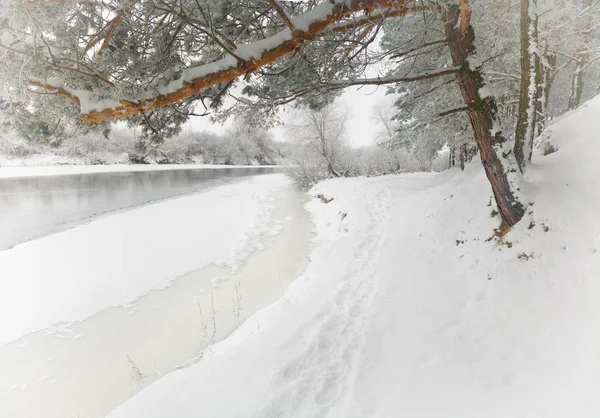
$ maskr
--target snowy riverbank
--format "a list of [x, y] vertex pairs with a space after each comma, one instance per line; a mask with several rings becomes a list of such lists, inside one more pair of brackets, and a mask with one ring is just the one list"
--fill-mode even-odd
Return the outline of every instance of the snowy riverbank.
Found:
[[[179, 276], [166, 287], [151, 291], [125, 306], [105, 309], [83, 320], [47, 331], [34, 332], [0, 347], [0, 401], [2, 417], [25, 418], [103, 417], [141, 389], [176, 369], [198, 361], [199, 351], [221, 340], [252, 314], [279, 299], [287, 287], [306, 267], [311, 235], [311, 224], [303, 207], [308, 197], [286, 185], [268, 194], [269, 215], [261, 229], [269, 231], [256, 242], [251, 253], [235, 268], [228, 267], [226, 263], [208, 265]], [[141, 288], [148, 277], [146, 267], [140, 269], [140, 276], [120, 277], [122, 281], [137, 281]], [[248, 207], [237, 207], [237, 217], [247, 211]], [[245, 181], [246, 188], [256, 187], [256, 182]], [[196, 256], [200, 262], [207, 256], [200, 251]], [[206, 240], [217, 246], [222, 244], [205, 236]], [[177, 251], [180, 246], [175, 240], [171, 251]], [[227, 221], [222, 230], [236, 223]], [[146, 264], [156, 264], [155, 259], [147, 259]], [[81, 286], [63, 291], [81, 291]], [[54, 278], [52, 271], [48, 269], [46, 276]], [[113, 283], [115, 292], [120, 292], [120, 287]], [[124, 250], [137, 251], [136, 248], [124, 247]], [[156, 258], [157, 254], [150, 249], [149, 254]], [[172, 257], [170, 251], [160, 257]], [[87, 279], [84, 271], [81, 280]], [[200, 214], [204, 208], [197, 208]]]
[[[600, 384], [600, 220], [597, 209], [600, 204], [598, 120], [599, 97], [554, 123], [547, 131], [521, 186], [524, 202], [530, 202], [529, 213], [500, 243], [493, 236], [500, 219], [492, 213], [490, 187], [478, 162], [472, 163], [465, 172], [453, 171], [436, 174], [415, 174], [366, 179], [336, 179], [320, 184], [312, 191], [335, 199], [327, 205], [316, 198], [307, 206], [315, 220], [318, 242], [304, 275], [290, 286], [283, 299], [254, 315], [227, 339], [211, 347], [196, 365], [165, 376], [111, 413], [109, 418], [226, 417], [452, 417], [475, 418], [599, 416], [600, 406], [597, 389]], [[550, 143], [556, 152], [543, 156]]]
[[0, 253], [0, 346], [28, 333], [44, 329], [55, 324], [67, 324], [84, 319], [109, 307], [127, 305], [149, 291], [167, 286], [177, 276], [216, 262], [226, 266], [236, 267], [256, 248], [262, 238], [270, 232], [269, 221], [272, 208], [270, 194], [288, 185], [289, 181], [282, 175], [262, 175], [238, 183], [222, 186], [204, 193], [182, 197], [97, 219], [72, 229], [21, 244]]

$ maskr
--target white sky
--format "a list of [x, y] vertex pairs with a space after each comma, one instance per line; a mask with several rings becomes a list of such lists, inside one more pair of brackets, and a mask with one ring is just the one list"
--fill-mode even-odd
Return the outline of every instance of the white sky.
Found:
[[370, 145], [374, 144], [375, 140], [375, 134], [379, 129], [374, 118], [374, 110], [377, 105], [391, 105], [391, 100], [389, 96], [385, 97], [385, 86], [364, 86], [349, 88], [340, 98], [351, 110], [351, 116], [348, 125], [348, 135], [351, 142], [355, 147]]

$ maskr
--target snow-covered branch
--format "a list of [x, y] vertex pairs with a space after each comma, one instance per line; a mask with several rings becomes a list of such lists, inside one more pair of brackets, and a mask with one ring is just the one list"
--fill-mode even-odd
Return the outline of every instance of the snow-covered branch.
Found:
[[397, 17], [403, 17], [410, 14], [438, 10], [440, 7], [428, 6], [420, 6], [406, 7], [398, 6], [400, 7], [381, 10], [377, 10], [363, 17], [347, 22], [340, 23], [332, 26], [327, 31], [328, 34], [341, 33], [354, 30], [367, 25], [382, 23], [385, 19]]
[[[264, 66], [268, 65], [285, 56], [306, 43], [325, 35], [326, 29], [357, 12], [368, 10], [404, 10], [415, 0], [333, 0], [322, 2], [306, 12], [291, 19], [294, 32], [287, 28], [267, 38], [247, 44], [238, 45], [235, 52], [239, 59], [230, 56], [202, 65], [185, 69], [180, 77], [157, 89], [158, 93], [138, 92], [135, 97], [125, 97], [115, 100], [101, 100], [98, 94], [90, 94], [86, 92], [82, 98], [73, 90], [51, 88], [51, 90], [70, 99], [73, 94], [77, 96], [82, 108], [81, 118], [84, 122], [96, 124], [106, 120], [136, 115], [152, 109], [161, 108], [174, 103], [178, 103], [197, 95], [203, 90], [220, 83], [227, 83], [238, 77], [249, 74]], [[105, 96], [111, 96], [107, 90]], [[40, 87], [44, 83], [37, 83]]]

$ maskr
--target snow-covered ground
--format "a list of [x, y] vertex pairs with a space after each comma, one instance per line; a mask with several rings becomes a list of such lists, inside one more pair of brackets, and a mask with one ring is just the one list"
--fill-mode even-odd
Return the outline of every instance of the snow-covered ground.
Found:
[[69, 165], [33, 165], [11, 166], [0, 166], [0, 178], [18, 178], [79, 174], [102, 173], [129, 172], [149, 171], [172, 170], [201, 169], [220, 169], [270, 167], [275, 166], [258, 166], [254, 165], [248, 166], [217, 165], [199, 164], [116, 164], [98, 165], [73, 164]]
[[258, 176], [238, 183], [222, 186], [204, 193], [182, 197], [101, 218], [69, 230], [24, 243], [0, 253], [0, 346], [26, 334], [58, 324], [63, 325], [82, 320], [109, 307], [127, 305], [151, 290], [165, 287], [179, 275], [215, 263], [235, 268], [256, 248], [262, 238], [270, 232], [268, 222], [272, 208], [270, 194], [290, 184], [284, 175], [275, 174]]
[[[195, 366], [166, 375], [110, 414], [109, 418], [226, 417], [450, 417], [472, 418], [541, 417], [596, 417], [600, 415], [600, 263], [600, 200], [599, 97], [556, 122], [544, 135], [521, 187], [523, 201], [530, 204], [528, 214], [501, 242], [493, 236], [500, 219], [493, 215], [489, 186], [477, 161], [464, 172], [454, 170], [439, 174], [414, 174], [367, 179], [336, 179], [320, 184], [312, 191], [335, 199], [327, 205], [317, 198], [308, 205], [318, 231], [318, 241], [305, 274], [288, 289], [283, 300], [257, 313], [231, 336], [210, 348]], [[557, 152], [543, 156], [550, 143]]]

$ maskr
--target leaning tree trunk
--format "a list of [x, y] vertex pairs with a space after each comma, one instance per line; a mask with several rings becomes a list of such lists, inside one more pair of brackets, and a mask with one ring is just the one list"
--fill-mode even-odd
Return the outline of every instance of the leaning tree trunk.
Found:
[[523, 217], [524, 211], [523, 205], [517, 200], [512, 191], [507, 176], [506, 170], [510, 168], [509, 156], [503, 153], [501, 147], [506, 141], [499, 130], [499, 124], [496, 118], [497, 106], [492, 96], [486, 95], [482, 98], [482, 89], [484, 85], [480, 67], [471, 68], [468, 61], [469, 55], [474, 53], [474, 32], [470, 22], [471, 10], [467, 0], [459, 0], [460, 7], [453, 6], [443, 12], [444, 27], [452, 59], [454, 65], [462, 69], [457, 76], [460, 88], [473, 131], [474, 139], [477, 144], [484, 169], [491, 186], [498, 210], [504, 222], [509, 226], [513, 226]]
[[526, 164], [531, 161], [531, 156], [533, 148], [533, 141], [535, 136], [536, 124], [539, 118], [537, 113], [541, 111], [540, 99], [543, 92], [542, 80], [540, 73], [541, 61], [538, 53], [532, 53], [532, 45], [537, 52], [538, 44], [538, 18], [531, 18], [530, 2], [535, 12], [536, 0], [521, 0], [520, 13], [520, 40], [521, 48], [520, 52], [521, 74], [519, 103], [515, 136], [514, 153], [520, 171], [524, 172]]

